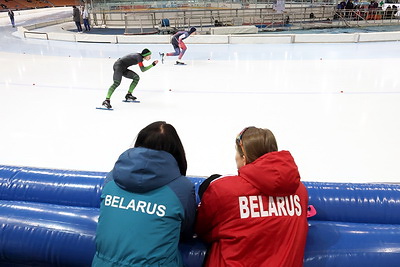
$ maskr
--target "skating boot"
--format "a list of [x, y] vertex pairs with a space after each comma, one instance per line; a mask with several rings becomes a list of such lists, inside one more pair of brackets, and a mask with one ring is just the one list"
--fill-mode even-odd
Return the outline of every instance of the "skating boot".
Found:
[[110, 103], [110, 100], [109, 99], [105, 99], [107, 100], [103, 101], [102, 106], [103, 106], [108, 109], [111, 109], [112, 107]]
[[187, 65], [185, 63], [180, 61], [176, 61], [176, 65]]
[[130, 93], [127, 93], [125, 97], [125, 100], [128, 101], [135, 101], [137, 98]]

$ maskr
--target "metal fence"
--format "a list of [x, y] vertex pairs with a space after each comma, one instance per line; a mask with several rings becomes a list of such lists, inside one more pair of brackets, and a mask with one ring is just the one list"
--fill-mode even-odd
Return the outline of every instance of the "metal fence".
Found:
[[93, 10], [92, 13], [93, 20], [95, 25], [103, 25], [109, 27], [127, 27], [154, 28], [158, 27], [163, 19], [168, 19], [170, 23], [171, 27], [180, 28], [186, 28], [192, 26], [204, 27], [225, 26], [232, 26], [262, 24], [263, 25], [274, 24], [278, 21], [283, 21], [283, 18], [290, 15], [293, 21], [301, 20], [309, 18], [310, 14], [314, 13], [314, 19], [326, 19], [333, 16], [335, 9], [333, 6], [319, 6], [317, 7], [300, 7], [292, 8], [284, 13], [277, 13], [272, 8], [224, 9], [199, 9], [177, 10], [158, 10], [120, 11]]
[[[102, 10], [98, 11], [92, 11], [91, 15], [95, 26], [125, 28], [125, 34], [163, 33], [165, 31], [170, 32], [174, 30], [186, 29], [193, 26], [197, 27], [199, 31], [208, 34], [212, 27], [227, 26], [256, 25], [260, 31], [273, 31], [279, 29], [299, 29], [331, 27], [337, 26], [350, 27], [365, 26], [388, 25], [400, 24], [399, 18], [396, 13], [377, 9], [370, 10], [366, 9], [338, 10], [335, 6], [329, 5], [297, 7], [288, 8], [282, 13], [277, 13], [273, 8], [217, 9], [212, 9], [154, 10], [126, 11], [127, 12]], [[161, 22], [166, 18], [170, 24], [163, 27]]]
[[[130, 11], [141, 9], [174, 9], [197, 8], [226, 8], [231, 9], [262, 8], [271, 7], [277, 4], [277, 0], [210, 0], [206, 1], [196, 0], [186, 1], [188, 0], [166, 1], [144, 1], [122, 0], [117, 1], [103, 0], [89, 0], [85, 2], [90, 4], [93, 10], [119, 11], [123, 10]], [[297, 6], [308, 6], [312, 5], [316, 6], [321, 5], [336, 5], [338, 0], [283, 0], [284, 5], [288, 7]]]

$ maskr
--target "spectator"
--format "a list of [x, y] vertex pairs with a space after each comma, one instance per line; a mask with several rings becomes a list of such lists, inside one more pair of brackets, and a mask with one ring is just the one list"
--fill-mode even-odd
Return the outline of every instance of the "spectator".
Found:
[[121, 154], [113, 169], [107, 176], [106, 183], [102, 191], [100, 213], [96, 234], [96, 252], [91, 266], [183, 266], [182, 260], [178, 247], [179, 239], [192, 238], [196, 206], [194, 186], [186, 177], [187, 163], [184, 149], [180, 139], [174, 127], [166, 122], [159, 121], [150, 124], [139, 132], [134, 146]]
[[378, 2], [377, 2], [374, 0], [373, 0], [370, 2], [370, 6], [369, 4], [368, 9], [374, 9], [378, 8], [379, 5]]
[[196, 225], [196, 232], [201, 239], [210, 244], [205, 265], [214, 267], [225, 266], [285, 266], [296, 267], [303, 266], [303, 259], [308, 229], [307, 216], [308, 194], [306, 188], [300, 181], [300, 174], [292, 156], [289, 151], [278, 151], [277, 143], [273, 134], [270, 130], [253, 127], [247, 127], [236, 137], [236, 162], [239, 174], [232, 176], [224, 176], [214, 175], [209, 178], [200, 186], [199, 193], [201, 200], [198, 210]]
[[81, 14], [82, 16], [85, 29], [85, 31], [89, 31], [91, 30], [89, 22], [89, 14], [87, 8], [84, 7], [86, 6], [82, 6], [82, 12]]
[[218, 20], [215, 20], [214, 23], [215, 28], [216, 27], [220, 27], [223, 26], [223, 23]]
[[80, 12], [78, 8], [75, 6], [73, 6], [73, 21], [75, 22], [77, 29], [78, 33], [82, 33], [81, 20]]
[[392, 19], [392, 15], [393, 11], [390, 5], [386, 8], [386, 9], [384, 13], [384, 19]]
[[398, 9], [396, 5], [392, 5], [392, 17], [398, 17], [399, 16], [398, 11]]
[[338, 4], [337, 10], [338, 9], [345, 9], [346, 5], [346, 2], [343, 0]]
[[14, 14], [14, 12], [10, 9], [8, 9], [8, 15], [10, 19], [12, 26], [13, 27], [15, 27]]
[[352, 0], [348, 0], [346, 4], [345, 9], [354, 9], [354, 5]]

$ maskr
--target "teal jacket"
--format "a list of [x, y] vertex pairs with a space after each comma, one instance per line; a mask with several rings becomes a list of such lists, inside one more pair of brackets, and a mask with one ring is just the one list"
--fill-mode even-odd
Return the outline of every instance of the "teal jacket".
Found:
[[166, 152], [138, 147], [129, 149], [120, 156], [113, 169], [107, 176], [107, 181], [102, 191], [100, 211], [96, 235], [96, 252], [91, 266], [138, 266], [142, 267], [149, 266], [184, 266], [178, 248], [180, 238], [191, 237], [193, 233], [193, 228], [196, 206], [194, 186], [187, 178], [181, 175], [176, 161], [172, 155]]

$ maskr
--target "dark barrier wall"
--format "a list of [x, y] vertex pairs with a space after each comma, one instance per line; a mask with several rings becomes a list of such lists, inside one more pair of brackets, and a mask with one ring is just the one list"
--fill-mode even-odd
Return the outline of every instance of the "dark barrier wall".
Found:
[[[100, 194], [106, 173], [32, 168], [0, 165], [0, 266], [89, 266], [95, 250], [94, 239], [97, 222]], [[400, 266], [400, 185], [335, 183], [305, 182], [309, 194], [310, 202], [317, 210], [317, 215], [311, 218], [305, 257], [305, 266]], [[194, 238], [191, 242], [179, 244], [186, 266], [200, 267], [205, 256], [206, 246]], [[197, 190], [204, 178], [190, 177]]]

